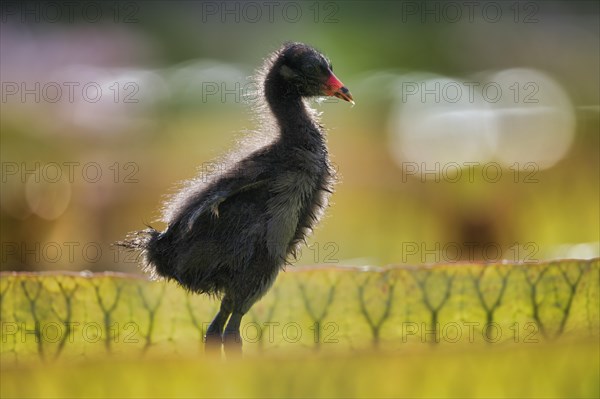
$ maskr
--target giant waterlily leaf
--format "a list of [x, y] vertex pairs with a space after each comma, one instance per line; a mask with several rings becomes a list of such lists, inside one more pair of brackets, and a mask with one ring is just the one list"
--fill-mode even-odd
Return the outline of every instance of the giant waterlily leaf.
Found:
[[[399, 351], [418, 344], [471, 343], [482, 344], [535, 343], [567, 337], [599, 337], [599, 259], [588, 261], [565, 261], [536, 264], [474, 264], [425, 267], [392, 267], [381, 269], [315, 267], [291, 270], [281, 274], [271, 292], [250, 310], [241, 329], [245, 344], [245, 353], [318, 350], [344, 351], [376, 347]], [[54, 273], [31, 274], [3, 273], [1, 279], [1, 352], [3, 365], [36, 359], [50, 361], [55, 359], [92, 358], [107, 354], [202, 354], [202, 338], [219, 305], [216, 301], [186, 292], [175, 284], [115, 273], [92, 274]]]

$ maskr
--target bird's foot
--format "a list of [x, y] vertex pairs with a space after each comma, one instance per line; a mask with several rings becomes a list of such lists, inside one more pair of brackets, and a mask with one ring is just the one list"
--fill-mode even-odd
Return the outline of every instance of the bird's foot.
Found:
[[221, 347], [223, 343], [222, 336], [218, 333], [207, 333], [204, 340], [205, 344], [205, 352], [210, 353], [220, 353]]
[[223, 342], [225, 353], [229, 355], [234, 355], [234, 356], [242, 354], [242, 340], [241, 336], [239, 332], [225, 332], [223, 335]]

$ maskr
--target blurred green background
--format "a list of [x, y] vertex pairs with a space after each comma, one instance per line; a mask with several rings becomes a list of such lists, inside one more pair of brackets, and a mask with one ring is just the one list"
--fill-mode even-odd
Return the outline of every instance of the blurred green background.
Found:
[[3, 2], [0, 42], [2, 97], [0, 121], [2, 170], [1, 211], [2, 270], [113, 270], [138, 272], [137, 262], [118, 253], [109, 244], [147, 223], [163, 228], [158, 219], [165, 195], [176, 192], [178, 182], [215, 169], [207, 164], [233, 147], [242, 134], [259, 135], [251, 77], [266, 55], [288, 40], [314, 44], [331, 58], [337, 76], [349, 87], [357, 103], [355, 108], [333, 99], [314, 104], [328, 130], [329, 148], [340, 179], [326, 217], [296, 261], [298, 265], [329, 263], [362, 265], [411, 264], [480, 260], [532, 261], [564, 257], [587, 258], [600, 255], [599, 30], [598, 1], [476, 2], [470, 8], [459, 2], [371, 1], [327, 2], [144, 2], [72, 3]]

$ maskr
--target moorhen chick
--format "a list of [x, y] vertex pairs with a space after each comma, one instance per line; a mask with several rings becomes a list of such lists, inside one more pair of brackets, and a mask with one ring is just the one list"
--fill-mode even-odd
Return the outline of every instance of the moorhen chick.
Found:
[[221, 298], [220, 310], [208, 328], [206, 335], [207, 346], [216, 345], [241, 349], [240, 323], [245, 313], [269, 290], [279, 271], [320, 219], [332, 192], [334, 173], [330, 165], [324, 132], [315, 115], [303, 99], [318, 96], [335, 96], [354, 104], [351, 94], [334, 74], [330, 60], [313, 48], [303, 43], [288, 43], [267, 58], [262, 75], [262, 93], [274, 122], [273, 127], [277, 132], [272, 142], [248, 155], [216, 176], [194, 179], [166, 204], [164, 221], [168, 226], [163, 233], [151, 228], [130, 234], [127, 239], [116, 244], [131, 249], [141, 251], [145, 269], [155, 276], [173, 280], [192, 292], [209, 294]]

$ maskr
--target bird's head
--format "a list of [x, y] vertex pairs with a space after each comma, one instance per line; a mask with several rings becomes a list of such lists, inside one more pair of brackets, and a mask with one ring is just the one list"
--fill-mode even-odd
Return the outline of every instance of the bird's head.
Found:
[[305, 44], [299, 43], [290, 43], [285, 45], [279, 54], [279, 58], [281, 62], [279, 66], [279, 72], [285, 81], [294, 86], [300, 95], [304, 97], [325, 96], [334, 96], [354, 104], [353, 98], [349, 91], [343, 84], [334, 74], [331, 62], [322, 54], [313, 48]]

